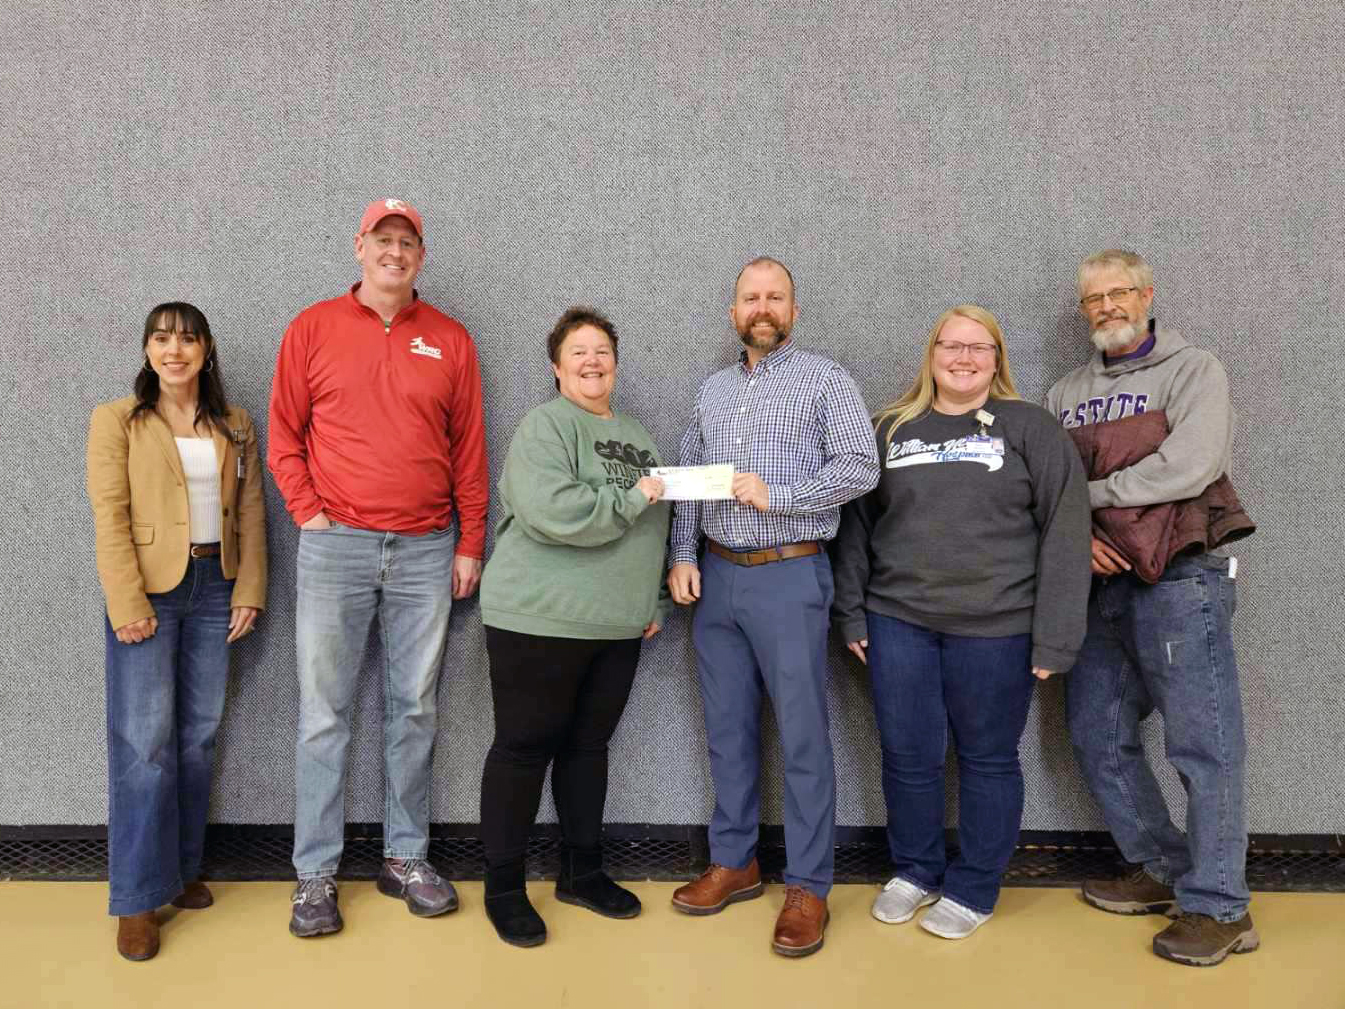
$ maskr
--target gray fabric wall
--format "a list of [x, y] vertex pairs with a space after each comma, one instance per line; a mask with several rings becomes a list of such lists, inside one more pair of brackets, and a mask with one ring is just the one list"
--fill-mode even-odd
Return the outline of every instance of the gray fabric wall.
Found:
[[[374, 196], [402, 195], [425, 212], [430, 252], [420, 294], [466, 323], [480, 348], [494, 474], [520, 416], [552, 391], [542, 341], [557, 313], [576, 300], [604, 306], [622, 330], [619, 406], [641, 418], [673, 457], [695, 387], [736, 353], [725, 312], [737, 266], [764, 251], [794, 266], [802, 309], [797, 338], [847, 365], [874, 407], [904, 388], [930, 321], [950, 303], [980, 301], [1003, 320], [1023, 395], [1033, 398], [1087, 353], [1072, 277], [1080, 256], [1117, 243], [1142, 249], [1156, 266], [1156, 313], [1225, 361], [1241, 421], [1235, 479], [1262, 530], [1240, 550], [1238, 636], [1251, 747], [1247, 802], [1253, 831], [1324, 832], [1345, 829], [1340, 602], [1345, 574], [1334, 518], [1345, 473], [1336, 404], [1345, 291], [1342, 94], [1345, 39], [1337, 0], [1194, 2], [1145, 7], [1046, 2], [753, 4], [422, 4], [364, 12], [326, 3], [161, 5], [38, 2], [0, 21], [4, 280], [0, 285], [1, 467], [0, 824], [99, 823], [106, 815], [101, 610], [83, 482], [83, 444], [91, 406], [129, 392], [145, 309], [171, 297], [202, 306], [219, 338], [230, 396], [263, 420], [282, 327], [307, 303], [344, 291], [357, 276], [350, 243], [360, 209]], [[291, 819], [296, 696], [292, 635], [295, 533], [270, 485], [272, 603], [258, 633], [237, 647], [213, 811], [219, 821], [279, 823]], [[705, 822], [711, 803], [685, 613], [649, 648], [615, 747], [608, 815], [612, 821]], [[433, 819], [472, 822], [491, 712], [476, 602], [456, 609], [442, 684]], [[1024, 743], [1028, 828], [1100, 828], [1064, 738], [1060, 683], [1041, 688]], [[882, 823], [875, 731], [863, 671], [835, 650], [831, 696], [843, 825]], [[349, 805], [352, 820], [379, 820], [382, 794], [378, 676], [366, 674], [360, 694]], [[767, 763], [767, 820], [779, 821], [778, 761]]]

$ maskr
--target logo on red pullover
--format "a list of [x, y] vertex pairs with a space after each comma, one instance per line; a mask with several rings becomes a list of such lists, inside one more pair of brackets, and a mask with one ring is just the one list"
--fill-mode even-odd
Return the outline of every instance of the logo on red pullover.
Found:
[[426, 343], [423, 337], [418, 336], [410, 341], [410, 349], [411, 353], [430, 357], [437, 360], [442, 359], [442, 353], [441, 349]]

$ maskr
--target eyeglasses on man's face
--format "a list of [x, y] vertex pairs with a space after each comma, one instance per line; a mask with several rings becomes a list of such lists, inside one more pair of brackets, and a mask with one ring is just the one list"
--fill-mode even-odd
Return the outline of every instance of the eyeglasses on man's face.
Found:
[[1130, 294], [1139, 290], [1136, 286], [1115, 287], [1106, 291], [1089, 295], [1080, 299], [1081, 306], [1086, 309], [1095, 309], [1103, 303], [1104, 298], [1108, 299], [1114, 303], [1119, 302]]

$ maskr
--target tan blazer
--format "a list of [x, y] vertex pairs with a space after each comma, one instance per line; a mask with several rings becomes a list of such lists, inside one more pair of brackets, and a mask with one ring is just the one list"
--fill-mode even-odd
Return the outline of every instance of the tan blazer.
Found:
[[[171, 429], [158, 414], [150, 412], [130, 421], [135, 396], [96, 406], [91, 418], [87, 450], [87, 487], [95, 522], [97, 567], [113, 629], [155, 614], [147, 594], [171, 591], [180, 583], [186, 571], [190, 547], [188, 495], [185, 475]], [[213, 438], [221, 476], [221, 558], [224, 577], [236, 579], [230, 605], [264, 608], [267, 578], [264, 494], [254, 425], [243, 408], [227, 408], [228, 436], [215, 430]], [[238, 461], [241, 453], [244, 476], [239, 480]]]

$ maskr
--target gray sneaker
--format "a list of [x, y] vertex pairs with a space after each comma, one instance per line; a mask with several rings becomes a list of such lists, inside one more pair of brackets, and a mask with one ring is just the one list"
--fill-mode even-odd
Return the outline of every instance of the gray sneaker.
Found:
[[873, 917], [880, 921], [892, 924], [903, 923], [910, 920], [919, 908], [936, 902], [940, 896], [939, 892], [926, 890], [909, 881], [899, 877], [893, 877], [885, 885], [874, 901], [871, 912]]
[[978, 912], [944, 896], [921, 919], [920, 926], [935, 935], [949, 939], [962, 939], [969, 936], [993, 915]]
[[320, 877], [299, 881], [292, 897], [292, 915], [289, 927], [291, 933], [297, 937], [312, 937], [339, 932], [344, 924], [337, 905], [338, 896], [336, 885], [330, 877]]
[[412, 914], [421, 917], [432, 917], [453, 911], [458, 908], [458, 897], [452, 884], [440, 877], [431, 864], [424, 859], [386, 859], [377, 880], [377, 888], [380, 893], [404, 900]]

